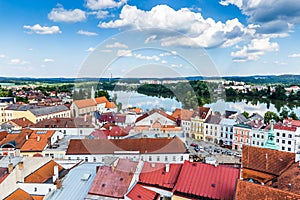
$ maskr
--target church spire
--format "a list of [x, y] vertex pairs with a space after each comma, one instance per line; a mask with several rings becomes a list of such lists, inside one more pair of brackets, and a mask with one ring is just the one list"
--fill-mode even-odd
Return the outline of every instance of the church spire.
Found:
[[275, 139], [274, 132], [274, 125], [275, 121], [272, 119], [270, 122], [270, 129], [268, 133], [268, 138], [265, 144], [264, 143], [264, 148], [275, 149], [273, 150], [277, 150], [280, 148], [275, 144], [274, 137]]

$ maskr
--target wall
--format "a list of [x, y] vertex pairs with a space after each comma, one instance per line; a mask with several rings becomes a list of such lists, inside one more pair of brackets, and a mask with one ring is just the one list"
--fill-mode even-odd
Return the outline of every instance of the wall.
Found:
[[18, 186], [23, 190], [32, 195], [43, 195], [43, 196], [54, 190], [56, 190], [56, 186], [54, 184], [42, 183], [18, 183]]

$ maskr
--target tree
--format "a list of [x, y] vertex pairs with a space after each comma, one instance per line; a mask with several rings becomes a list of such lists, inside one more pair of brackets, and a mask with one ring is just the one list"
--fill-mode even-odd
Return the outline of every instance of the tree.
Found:
[[298, 120], [299, 119], [295, 112], [293, 111], [287, 116], [293, 119], [294, 120]]
[[121, 109], [122, 111], [122, 103], [120, 102], [118, 102], [117, 107], [117, 108], [118, 113]]
[[289, 113], [289, 112], [288, 108], [284, 107], [283, 107], [280, 113], [281, 120], [286, 119], [288, 117]]
[[272, 120], [272, 119], [276, 121], [276, 122], [279, 121], [279, 117], [276, 113], [271, 111], [267, 111], [264, 116], [264, 122], [267, 124], [269, 124], [270, 120]]
[[242, 113], [242, 115], [246, 116], [244, 117], [248, 119], [249, 117], [249, 113], [245, 111]]
[[109, 101], [110, 97], [110, 96], [106, 90], [98, 90], [96, 93], [96, 97], [101, 97], [103, 96], [106, 97]]

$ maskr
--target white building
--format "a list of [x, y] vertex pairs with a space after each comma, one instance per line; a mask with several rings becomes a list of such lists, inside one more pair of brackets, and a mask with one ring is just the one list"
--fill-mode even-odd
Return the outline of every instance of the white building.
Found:
[[233, 137], [233, 127], [236, 123], [236, 120], [234, 119], [223, 118], [220, 122], [220, 133], [219, 142], [220, 144], [229, 145], [231, 146], [232, 145]]

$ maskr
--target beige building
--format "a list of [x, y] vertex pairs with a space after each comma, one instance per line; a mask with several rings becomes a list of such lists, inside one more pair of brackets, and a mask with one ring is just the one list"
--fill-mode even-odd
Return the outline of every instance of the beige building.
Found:
[[69, 108], [64, 105], [54, 106], [48, 106], [50, 107], [42, 106], [27, 105], [17, 104], [11, 104], [4, 108], [1, 113], [2, 119], [1, 123], [4, 123], [9, 121], [13, 119], [25, 118], [34, 123], [36, 123], [42, 120], [47, 119], [55, 118], [70, 117], [70, 112]]
[[201, 140], [205, 140], [205, 128], [204, 123], [208, 117], [208, 116], [212, 114], [212, 110], [210, 108], [206, 107], [199, 107], [196, 112], [195, 112], [193, 117], [191, 117], [191, 127], [190, 134], [193, 139]]

